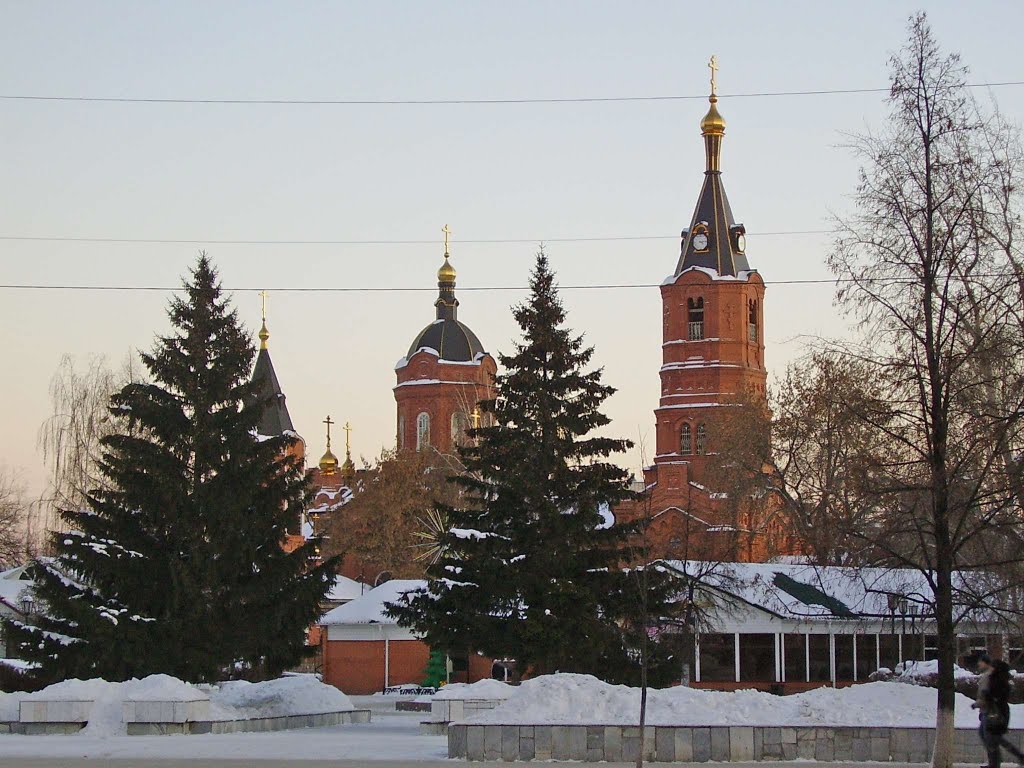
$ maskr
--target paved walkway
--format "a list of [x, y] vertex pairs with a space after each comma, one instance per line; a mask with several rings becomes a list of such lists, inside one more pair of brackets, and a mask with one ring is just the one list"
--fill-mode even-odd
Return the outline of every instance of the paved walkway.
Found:
[[[241, 760], [175, 759], [169, 760], [155, 759], [76, 759], [0, 758], [0, 768], [200, 768], [241, 768], [246, 765], [255, 768], [451, 768], [458, 765], [469, 765], [460, 761], [379, 761], [357, 760], [326, 761], [316, 760]], [[741, 768], [837, 768], [864, 768], [868, 765], [877, 766], [882, 764], [846, 763], [815, 763], [802, 761], [798, 763], [774, 763], [770, 762], [729, 764]], [[501, 768], [535, 768], [552, 763], [497, 763], [474, 763], [475, 766]], [[692, 766], [696, 768], [708, 768], [708, 763], [684, 764], [649, 763], [652, 768], [669, 768], [673, 766]], [[635, 763], [600, 763], [601, 768], [634, 768]], [[902, 768], [908, 764], [888, 763], [893, 768]], [[586, 763], [565, 763], [574, 766], [586, 766]]]

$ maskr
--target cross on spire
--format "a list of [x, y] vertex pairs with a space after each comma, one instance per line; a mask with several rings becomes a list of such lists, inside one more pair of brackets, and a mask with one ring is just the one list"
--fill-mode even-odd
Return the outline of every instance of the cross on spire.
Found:
[[716, 55], [711, 55], [708, 65], [710, 72], [710, 78], [711, 96], [713, 97], [717, 96], [717, 72], [719, 68]]
[[343, 428], [346, 434], [346, 454], [349, 454], [350, 450], [350, 437], [352, 430], [350, 423], [347, 420]]
[[449, 257], [449, 237], [451, 233], [449, 226], [446, 223], [442, 229], [442, 231], [444, 234], [444, 253], [445, 257]]
[[322, 423], [327, 424], [327, 447], [329, 451], [331, 444], [331, 428], [332, 424], [336, 423], [331, 418], [329, 414], [326, 419]]
[[262, 325], [259, 334], [260, 341], [261, 343], [260, 348], [266, 350], [268, 347], [267, 343], [270, 335], [266, 324], [266, 302], [268, 294], [266, 290], [261, 290], [258, 295], [260, 296], [262, 305], [261, 311], [262, 317]]

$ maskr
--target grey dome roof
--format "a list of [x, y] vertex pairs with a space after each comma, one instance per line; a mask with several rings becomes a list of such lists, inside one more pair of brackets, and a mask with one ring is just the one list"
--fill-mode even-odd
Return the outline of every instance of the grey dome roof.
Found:
[[437, 352], [440, 359], [458, 362], [471, 362], [480, 354], [486, 353], [483, 346], [473, 331], [455, 318], [448, 317], [436, 320], [425, 327], [417, 336], [410, 347], [407, 357], [411, 358], [415, 353], [424, 348], [430, 348]]

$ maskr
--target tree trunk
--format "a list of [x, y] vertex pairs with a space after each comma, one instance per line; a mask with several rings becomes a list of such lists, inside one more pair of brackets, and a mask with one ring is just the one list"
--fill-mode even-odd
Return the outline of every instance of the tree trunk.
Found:
[[647, 698], [648, 690], [647, 676], [648, 668], [647, 648], [648, 644], [647, 628], [645, 624], [641, 645], [641, 695], [639, 721], [639, 747], [636, 762], [636, 768], [643, 768], [644, 762], [644, 754]]
[[935, 579], [935, 606], [938, 652], [938, 682], [935, 744], [932, 760], [932, 768], [952, 768], [954, 756], [954, 734], [955, 694], [954, 669], [956, 653], [956, 642], [952, 595], [952, 558], [948, 540], [947, 526], [939, 526], [937, 533], [937, 565]]

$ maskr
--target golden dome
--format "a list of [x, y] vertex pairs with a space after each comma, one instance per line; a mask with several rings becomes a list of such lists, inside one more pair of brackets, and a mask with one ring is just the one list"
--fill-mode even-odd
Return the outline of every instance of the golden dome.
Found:
[[444, 283], [454, 283], [456, 280], [456, 271], [450, 263], [448, 254], [446, 252], [445, 257], [445, 261], [438, 271], [438, 281]]
[[330, 447], [328, 447], [326, 452], [320, 460], [319, 465], [320, 470], [323, 475], [333, 475], [337, 470], [339, 462], [337, 458], [330, 449]]
[[711, 105], [707, 113], [700, 123], [701, 130], [703, 135], [716, 135], [720, 136], [724, 134], [726, 125], [725, 120], [718, 111], [716, 105], [717, 97], [712, 95], [709, 99]]
[[258, 335], [261, 343], [261, 349], [267, 349], [268, 347], [267, 343], [270, 335], [264, 320], [261, 328]]

